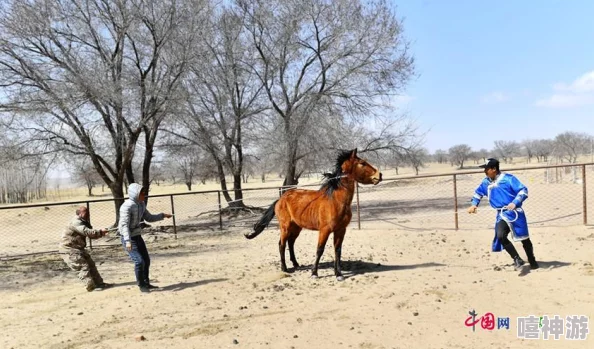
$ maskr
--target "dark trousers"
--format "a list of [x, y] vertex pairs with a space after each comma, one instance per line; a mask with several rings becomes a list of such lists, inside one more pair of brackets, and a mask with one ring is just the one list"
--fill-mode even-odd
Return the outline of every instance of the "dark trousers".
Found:
[[[512, 258], [518, 257], [518, 253], [513, 246], [512, 242], [507, 237], [511, 230], [508, 224], [504, 220], [500, 220], [496, 226], [496, 230], [497, 236], [501, 242], [505, 250], [509, 253]], [[531, 240], [529, 238], [522, 240], [522, 244], [527, 256], [530, 261], [534, 260], [533, 247]]]
[[130, 241], [132, 246], [132, 250], [128, 251], [122, 238], [122, 241], [124, 248], [128, 253], [131, 259], [135, 265], [135, 274], [138, 286], [148, 286], [149, 282], [149, 275], [150, 259], [147, 248], [141, 235], [130, 237]]

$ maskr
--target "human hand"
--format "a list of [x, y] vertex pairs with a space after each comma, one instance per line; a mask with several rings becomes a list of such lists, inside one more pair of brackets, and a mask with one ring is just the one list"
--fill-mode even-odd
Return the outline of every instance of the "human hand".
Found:
[[475, 205], [472, 206], [468, 208], [468, 213], [471, 214], [476, 213], [477, 209], [477, 206], [473, 206]]
[[132, 251], [132, 245], [130, 241], [129, 241], [127, 242], [126, 243], [126, 247], [127, 251]]
[[172, 214], [170, 214], [164, 213], [163, 216], [164, 214], [164, 218], [171, 218], [172, 216]]
[[513, 202], [509, 204], [504, 207], [505, 208], [508, 210], [513, 210], [517, 207], [516, 206]]

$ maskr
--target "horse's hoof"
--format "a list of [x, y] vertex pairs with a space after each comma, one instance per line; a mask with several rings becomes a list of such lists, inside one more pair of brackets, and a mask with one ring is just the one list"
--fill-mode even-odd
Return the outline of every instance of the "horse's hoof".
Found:
[[336, 277], [337, 279], [337, 281], [344, 281], [345, 280], [344, 276], [341, 275]]
[[311, 279], [318, 279], [318, 275], [314, 275], [316, 274], [312, 275], [311, 274]]

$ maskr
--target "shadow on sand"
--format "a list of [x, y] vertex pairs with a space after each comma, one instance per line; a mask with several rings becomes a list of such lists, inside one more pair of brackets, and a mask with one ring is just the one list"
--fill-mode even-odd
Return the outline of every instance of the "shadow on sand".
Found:
[[[389, 271], [393, 271], [415, 269], [421, 268], [442, 267], [446, 266], [445, 264], [435, 263], [434, 262], [414, 264], [404, 265], [385, 265], [383, 264], [358, 260], [356, 261], [342, 261], [342, 271], [345, 278], [347, 278], [368, 273], [376, 273]], [[320, 278], [327, 277], [334, 277], [333, 270], [334, 266], [334, 262], [324, 262], [319, 264], [318, 272], [319, 271]], [[298, 270], [311, 270], [313, 266], [311, 265], [301, 265]], [[333, 271], [331, 275], [327, 274], [324, 270], [328, 270]]]
[[[539, 267], [541, 267], [537, 270], [548, 270], [555, 269], [563, 267], [569, 266], [573, 263], [558, 261], [538, 261]], [[523, 276], [528, 275], [531, 271], [530, 267], [528, 263], [526, 263], [519, 274], [519, 276]]]
[[157, 289], [153, 290], [154, 291], [158, 292], [167, 291], [177, 292], [185, 289], [199, 286], [204, 285], [215, 282], [220, 282], [228, 280], [228, 279], [223, 278], [219, 278], [217, 279], [209, 279], [192, 282], [182, 282], [161, 287]]

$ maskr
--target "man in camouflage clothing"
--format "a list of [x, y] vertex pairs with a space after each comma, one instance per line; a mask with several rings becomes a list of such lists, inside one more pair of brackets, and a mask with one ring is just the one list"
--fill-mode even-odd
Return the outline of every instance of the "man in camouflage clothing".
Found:
[[76, 216], [70, 223], [63, 233], [59, 247], [59, 251], [66, 264], [73, 270], [79, 272], [78, 277], [86, 284], [86, 290], [90, 292], [94, 290], [104, 289], [113, 285], [104, 283], [98, 271], [94, 262], [89, 254], [85, 249], [86, 245], [86, 238], [97, 239], [107, 235], [108, 229], [93, 229], [89, 222], [89, 213], [87, 207], [81, 205], [76, 211]]

